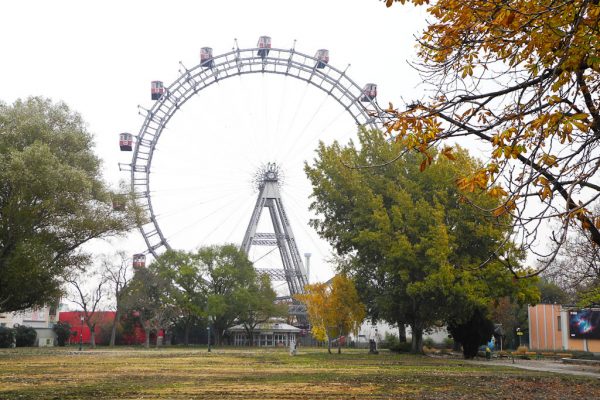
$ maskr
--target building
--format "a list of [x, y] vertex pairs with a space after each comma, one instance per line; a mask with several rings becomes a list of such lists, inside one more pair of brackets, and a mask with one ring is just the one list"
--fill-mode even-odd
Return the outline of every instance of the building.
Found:
[[529, 342], [531, 350], [576, 351], [600, 352], [600, 309], [581, 309], [554, 304], [540, 304], [528, 307], [529, 337]]
[[[84, 313], [81, 311], [61, 311], [59, 318], [61, 322], [69, 323], [73, 334], [69, 340], [68, 344], [76, 344], [81, 343], [86, 345], [91, 343], [91, 331], [87, 325], [83, 320]], [[95, 336], [95, 341], [97, 345], [104, 344], [108, 344], [112, 326], [115, 315], [115, 311], [96, 311], [93, 315], [96, 325], [94, 330]], [[136, 321], [132, 321], [129, 332], [122, 332], [117, 335], [117, 340], [118, 344], [133, 345], [145, 343], [145, 334], [141, 326]], [[151, 337], [151, 341], [156, 340], [154, 333]]]
[[[291, 342], [296, 342], [299, 336], [301, 329], [282, 322], [266, 322], [257, 325], [254, 331], [252, 341], [252, 346], [263, 347], [288, 347]], [[233, 339], [233, 346], [249, 346], [248, 337], [243, 325], [236, 325], [228, 329]]]
[[54, 345], [55, 335], [52, 328], [57, 321], [57, 308], [54, 306], [46, 306], [44, 307], [25, 310], [12, 313], [8, 313], [0, 314], [0, 326], [12, 328], [20, 325], [30, 327], [36, 329], [37, 335], [35, 346], [39, 346], [41, 347]]

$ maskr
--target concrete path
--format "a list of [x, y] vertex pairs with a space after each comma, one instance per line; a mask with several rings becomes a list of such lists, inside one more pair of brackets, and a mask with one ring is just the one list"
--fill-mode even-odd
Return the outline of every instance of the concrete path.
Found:
[[492, 365], [518, 368], [530, 370], [566, 374], [581, 376], [594, 377], [600, 379], [600, 367], [595, 366], [572, 364], [566, 364], [559, 360], [530, 360], [514, 359], [514, 365], [511, 359], [496, 359], [489, 361], [472, 361], [473, 363], [483, 365]]

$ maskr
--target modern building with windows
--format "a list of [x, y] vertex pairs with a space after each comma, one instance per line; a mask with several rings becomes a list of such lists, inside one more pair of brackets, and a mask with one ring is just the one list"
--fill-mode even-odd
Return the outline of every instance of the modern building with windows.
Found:
[[288, 347], [291, 342], [297, 342], [301, 329], [282, 322], [266, 322], [257, 325], [253, 333], [252, 343], [250, 343], [243, 325], [236, 325], [228, 329], [233, 339], [234, 346], [248, 346], [250, 345], [258, 347]]

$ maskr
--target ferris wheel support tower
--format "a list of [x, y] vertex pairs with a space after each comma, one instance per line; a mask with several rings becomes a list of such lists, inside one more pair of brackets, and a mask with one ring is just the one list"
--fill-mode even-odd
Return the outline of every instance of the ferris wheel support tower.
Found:
[[[258, 182], [259, 194], [247, 229], [241, 247], [249, 255], [250, 248], [255, 245], [264, 246], [278, 246], [283, 268], [259, 268], [257, 272], [267, 274], [272, 280], [287, 281], [290, 297], [304, 292], [304, 288], [308, 283], [308, 277], [301, 258], [291, 226], [284, 207], [279, 188], [280, 184], [278, 167], [273, 163], [269, 163], [264, 170], [259, 173]], [[270, 233], [261, 233], [256, 231], [264, 208], [268, 208], [274, 232]]]

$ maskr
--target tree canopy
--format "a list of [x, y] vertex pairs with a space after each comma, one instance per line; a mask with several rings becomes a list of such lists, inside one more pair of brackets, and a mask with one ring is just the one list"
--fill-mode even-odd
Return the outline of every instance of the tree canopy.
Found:
[[[352, 280], [342, 274], [336, 274], [329, 283], [320, 283], [310, 284], [305, 287], [305, 293], [294, 296], [306, 305], [312, 333], [317, 340], [327, 340], [329, 353], [331, 353], [330, 345], [332, 339], [347, 335], [352, 332], [356, 334], [366, 315], [366, 308], [362, 303]], [[339, 354], [341, 352], [341, 340], [337, 340]]]
[[[518, 265], [522, 255], [508, 239], [511, 232], [510, 215], [491, 217], [480, 211], [482, 207], [492, 208], [502, 200], [481, 191], [473, 194], [469, 200], [479, 207], [466, 206], [463, 193], [453, 182], [462, 173], [477, 170], [481, 165], [460, 148], [453, 149], [451, 155], [430, 149], [430, 166], [421, 172], [418, 153], [406, 152], [401, 142], [388, 142], [380, 132], [360, 131], [358, 146], [351, 142], [345, 148], [336, 142], [330, 146], [320, 144], [314, 163], [305, 167], [313, 188], [311, 209], [321, 218], [310, 221], [318, 233], [332, 244], [338, 254], [346, 258], [341, 269], [352, 276], [372, 318], [399, 324], [410, 324], [413, 334], [413, 351], [420, 351], [422, 332], [435, 324], [451, 320], [460, 322], [469, 318], [476, 306], [486, 306], [495, 298], [509, 294], [517, 301], [535, 300], [536, 289], [532, 288], [529, 281], [514, 281], [509, 271], [493, 257], [496, 253], [512, 260], [515, 272], [522, 273], [526, 270]], [[373, 165], [401, 153], [401, 159], [383, 168], [348, 168], [347, 165]]]
[[266, 321], [270, 318], [284, 316], [287, 312], [287, 306], [275, 303], [276, 294], [267, 275], [258, 275], [244, 252], [233, 244], [204, 247], [192, 252], [170, 250], [159, 256], [145, 269], [138, 271], [129, 286], [129, 309], [140, 312], [140, 316], [151, 323], [155, 314], [159, 317], [164, 314], [163, 307], [170, 304], [170, 310], [175, 310], [178, 319], [184, 318], [186, 344], [191, 325], [201, 319], [214, 328], [217, 344], [220, 343], [226, 330], [235, 324], [242, 324], [250, 336], [258, 324]]
[[[457, 184], [467, 191], [484, 190], [503, 201], [486, 210], [493, 215], [511, 214], [524, 249], [534, 250], [549, 262], [564, 241], [570, 227], [577, 224], [584, 229], [588, 240], [600, 246], [600, 217], [591, 207], [600, 195], [597, 173], [600, 162], [600, 8], [598, 1], [582, 0], [565, 1], [437, 0], [398, 0], [402, 3], [427, 4], [428, 25], [418, 40], [418, 59], [414, 65], [421, 73], [432, 96], [411, 100], [400, 108], [389, 105], [388, 133], [409, 148], [417, 150], [428, 160], [430, 145], [443, 141], [475, 138], [487, 145], [488, 159], [479, 168], [465, 172]], [[541, 222], [549, 219], [560, 221], [561, 227], [550, 236], [557, 246], [545, 253], [546, 246], [534, 247], [541, 240], [548, 241], [536, 231]], [[395, 1], [387, 0], [386, 4], [389, 8]]]
[[93, 140], [81, 117], [66, 105], [41, 98], [29, 98], [10, 105], [0, 103], [0, 312], [19, 310], [54, 301], [59, 297], [63, 274], [74, 266], [85, 265], [88, 257], [80, 247], [91, 240], [122, 233], [134, 225], [133, 213], [112, 211], [111, 194], [101, 177], [99, 158], [93, 152]]

